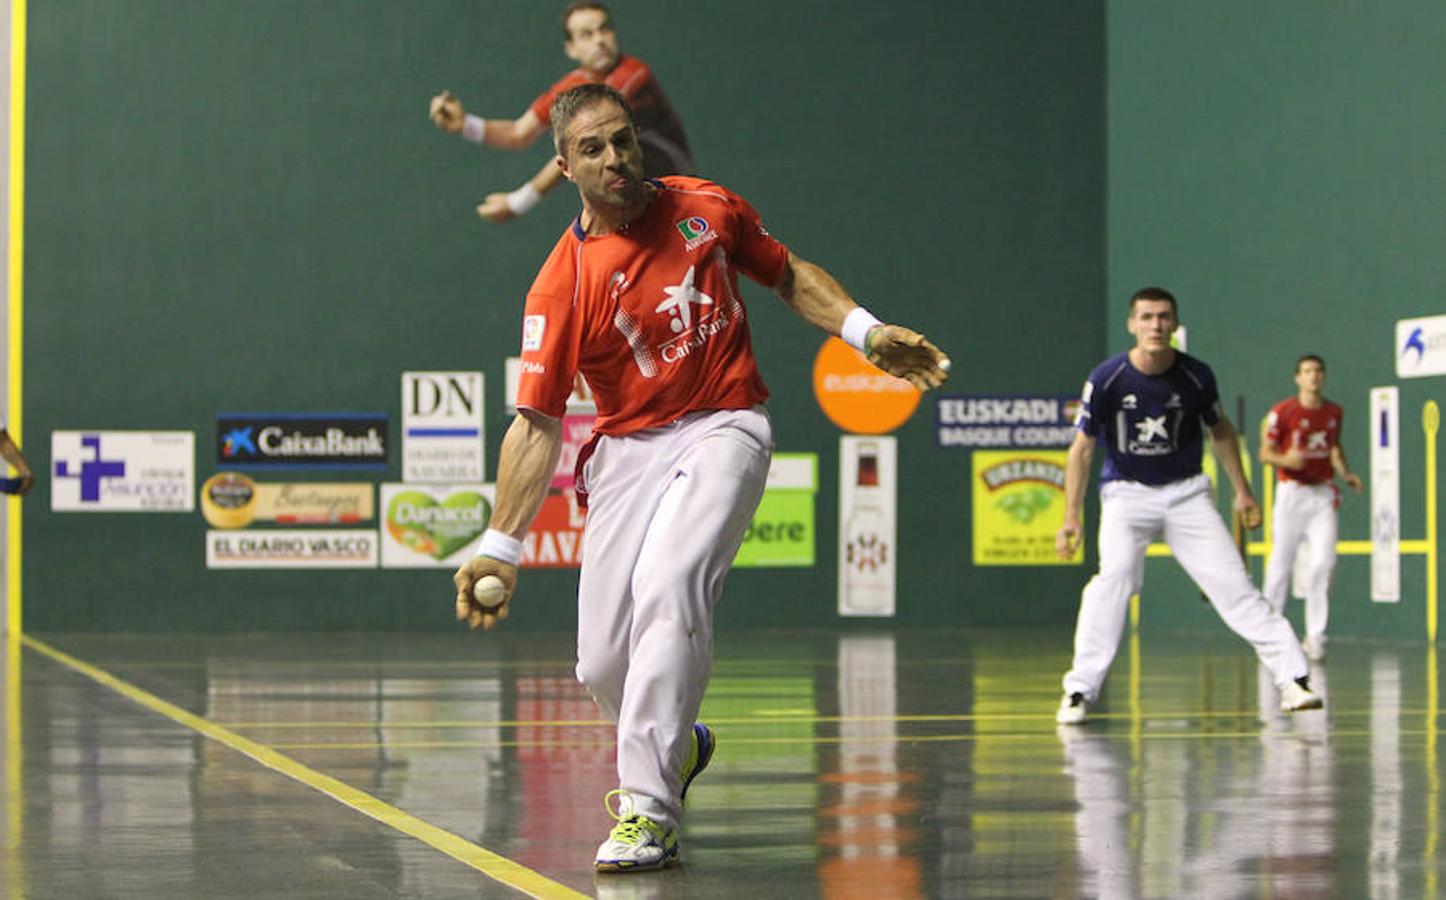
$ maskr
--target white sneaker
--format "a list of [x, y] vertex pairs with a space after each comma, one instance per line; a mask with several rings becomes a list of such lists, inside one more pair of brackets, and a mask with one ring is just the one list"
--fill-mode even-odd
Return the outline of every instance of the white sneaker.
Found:
[[1066, 694], [1062, 699], [1056, 715], [1056, 720], [1058, 724], [1073, 725], [1083, 724], [1088, 718], [1088, 704], [1082, 693], [1076, 692], [1070, 694]]
[[1285, 712], [1293, 712], [1305, 710], [1321, 709], [1324, 705], [1322, 698], [1310, 689], [1308, 677], [1304, 676], [1285, 684], [1281, 690], [1281, 709]]
[[1322, 661], [1326, 658], [1325, 639], [1324, 635], [1309, 635], [1302, 642], [1302, 648], [1309, 661], [1318, 662]]
[[[598, 849], [595, 859], [595, 869], [605, 872], [628, 872], [647, 871], [664, 868], [677, 860], [679, 851], [676, 831], [665, 828], [646, 816], [633, 812], [631, 798], [624, 791], [614, 790], [605, 797], [605, 806], [617, 822]], [[614, 812], [610, 801], [614, 795], [621, 796], [618, 812]]]

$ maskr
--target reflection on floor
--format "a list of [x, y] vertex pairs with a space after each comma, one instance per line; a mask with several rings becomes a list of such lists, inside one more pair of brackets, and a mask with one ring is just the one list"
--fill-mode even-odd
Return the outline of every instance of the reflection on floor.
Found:
[[[1052, 720], [1069, 645], [1068, 632], [850, 630], [721, 634], [704, 716], [720, 737], [715, 763], [690, 791], [681, 867], [648, 876], [594, 876], [590, 856], [609, 824], [601, 799], [614, 785], [613, 736], [571, 674], [569, 634], [134, 638], [58, 636], [48, 643], [195, 715], [449, 832], [538, 874], [543, 896], [658, 897], [931, 897], [1434, 896], [1440, 885], [1441, 764], [1437, 752], [1439, 675], [1434, 651], [1424, 646], [1332, 642], [1330, 660], [1313, 668], [1313, 685], [1328, 698], [1326, 711], [1288, 715], [1245, 647], [1222, 634], [1207, 641], [1154, 635], [1123, 647], [1097, 715], [1084, 727], [1057, 727]], [[516, 888], [414, 838], [116, 693], [33, 648], [4, 648], [4, 771], [0, 897], [516, 897]]]

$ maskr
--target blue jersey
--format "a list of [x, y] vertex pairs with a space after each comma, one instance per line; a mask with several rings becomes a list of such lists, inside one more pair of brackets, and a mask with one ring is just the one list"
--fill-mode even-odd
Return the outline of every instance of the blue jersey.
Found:
[[1109, 358], [1092, 371], [1084, 387], [1076, 428], [1094, 438], [1105, 450], [1101, 481], [1128, 480], [1151, 485], [1167, 484], [1200, 474], [1202, 455], [1202, 420], [1209, 427], [1221, 420], [1217, 387], [1212, 370], [1202, 361], [1177, 351], [1175, 363], [1161, 375], [1146, 375], [1130, 364], [1128, 351]]

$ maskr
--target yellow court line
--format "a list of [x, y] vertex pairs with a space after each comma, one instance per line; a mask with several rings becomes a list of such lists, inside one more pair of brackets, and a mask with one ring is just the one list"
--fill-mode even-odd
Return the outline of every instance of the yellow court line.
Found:
[[255, 742], [159, 698], [104, 671], [27, 635], [20, 638], [25, 646], [122, 695], [148, 709], [234, 750], [383, 824], [418, 840], [510, 887], [536, 898], [581, 898], [587, 896], [375, 798], [340, 781], [292, 760], [272, 747]]
[[[22, 430], [23, 408], [23, 302], [25, 95], [27, 16], [26, 0], [12, 0], [11, 40], [8, 195], [8, 364], [7, 429], [18, 446], [24, 447]], [[6, 632], [18, 636], [22, 627], [21, 586], [21, 497], [11, 495], [6, 498]]]
[[[1369, 556], [1372, 552], [1372, 542], [1361, 540], [1343, 540], [1337, 542], [1337, 556]], [[1401, 555], [1424, 555], [1430, 558], [1432, 541], [1425, 539], [1400, 540], [1399, 548]], [[1247, 554], [1254, 557], [1267, 557], [1272, 549], [1272, 544], [1262, 541], [1252, 541], [1247, 544]], [[1164, 543], [1156, 542], [1147, 546], [1147, 557], [1167, 557], [1172, 556], [1169, 546]]]
[[[572, 728], [587, 729], [612, 726], [606, 720], [539, 720], [440, 720], [433, 722], [413, 722], [391, 723], [374, 720], [360, 721], [240, 721], [212, 722], [219, 727], [250, 732], [278, 730], [445, 730], [491, 728]], [[914, 714], [859, 716], [838, 716], [816, 715], [783, 717], [761, 714], [756, 716], [706, 717], [707, 723], [713, 726], [764, 727], [782, 725], [864, 723], [990, 722], [1052, 720], [1054, 713], [1025, 712], [1019, 713], [941, 714]], [[1182, 718], [1218, 719], [1257, 716], [1257, 709], [1239, 710], [1163, 711], [1148, 713], [1132, 708], [1139, 704], [1136, 700], [1131, 702], [1132, 710], [1118, 713], [1091, 713], [1091, 719], [1176, 720]], [[1337, 707], [1332, 710], [1333, 718], [1371, 715], [1370, 709], [1344, 710]], [[1419, 710], [1401, 709], [1403, 715], [1427, 714], [1429, 708]]]
[[[1252, 738], [1291, 739], [1315, 739], [1317, 735], [1295, 731], [1267, 733], [1260, 730], [1204, 731], [1147, 731], [1136, 734], [1113, 731], [1091, 731], [1088, 726], [1059, 726], [1048, 730], [1007, 733], [995, 732], [976, 732], [936, 735], [871, 735], [747, 738], [725, 737], [723, 746], [800, 745], [810, 746], [849, 743], [885, 744], [964, 743], [1000, 740], [1059, 740], [1059, 730], [1081, 728], [1077, 736], [1113, 739], [1119, 741], [1174, 740], [1207, 740]], [[374, 751], [380, 749], [481, 749], [549, 747], [579, 749], [612, 747], [614, 743], [561, 741], [511, 742], [456, 741], [452, 742], [413, 742], [396, 744], [378, 742], [277, 744], [276, 747], [294, 750]], [[1375, 735], [1372, 729], [1346, 730], [1330, 729], [1321, 733], [1320, 738], [1367, 738]], [[1427, 729], [1412, 730], [1404, 729], [1398, 733], [1402, 736], [1419, 736], [1427, 734]]]

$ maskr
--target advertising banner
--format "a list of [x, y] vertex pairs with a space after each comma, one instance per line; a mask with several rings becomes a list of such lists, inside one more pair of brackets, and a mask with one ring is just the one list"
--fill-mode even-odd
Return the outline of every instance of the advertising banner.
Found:
[[1371, 441], [1369, 494], [1371, 507], [1371, 597], [1374, 602], [1400, 602], [1400, 515], [1399, 442], [1399, 389], [1393, 386], [1371, 388]]
[[575, 485], [575, 468], [579, 452], [591, 437], [595, 415], [588, 413], [575, 414], [569, 413], [564, 415], [562, 422], [562, 446], [551, 484], [553, 490], [573, 489]]
[[388, 461], [388, 439], [387, 416], [382, 413], [220, 413], [217, 417], [217, 461], [222, 467], [236, 469], [334, 468], [363, 469], [385, 469]]
[[51, 437], [51, 510], [61, 512], [91, 511], [112, 512], [189, 512], [194, 510], [194, 433], [189, 431], [53, 431]]
[[1396, 322], [1394, 353], [1396, 374], [1398, 378], [1424, 377], [1446, 374], [1446, 314], [1427, 317], [1400, 320]]
[[480, 483], [485, 480], [484, 439], [484, 377], [483, 372], [402, 372], [402, 478], [407, 482], [450, 483]]
[[816, 551], [815, 502], [817, 490], [817, 455], [808, 453], [776, 453], [773, 457], [763, 498], [733, 564], [738, 568], [775, 567], [811, 567], [815, 565]]
[[837, 337], [829, 337], [822, 345], [814, 361], [813, 380], [815, 398], [824, 414], [843, 431], [858, 434], [885, 434], [898, 428], [911, 416], [921, 399], [922, 393], [905, 380], [889, 375], [871, 364], [862, 354]]
[[895, 612], [896, 531], [897, 478], [896, 467], [896, 438], [884, 436], [869, 437], [841, 436], [840, 441], [840, 480], [838, 570], [838, 612], [845, 616], [893, 616]]
[[552, 493], [547, 496], [529, 532], [523, 539], [523, 551], [520, 568], [576, 568], [580, 567], [586, 512], [578, 506], [574, 491], [570, 489]]
[[206, 538], [207, 567], [213, 569], [299, 569], [376, 568], [378, 561], [378, 531], [369, 529], [327, 530], [279, 530], [208, 531]]
[[206, 521], [215, 528], [229, 529], [244, 528], [255, 522], [273, 522], [283, 525], [353, 525], [371, 521], [375, 517], [374, 486], [370, 483], [317, 482], [313, 483], [258, 483], [243, 473], [223, 472], [212, 476], [202, 486], [200, 493], [201, 508]]
[[477, 546], [491, 519], [496, 486], [480, 484], [445, 485], [383, 484], [381, 488], [381, 505], [385, 519], [382, 531], [381, 564], [383, 568], [456, 568], [476, 554]]
[[940, 448], [1003, 448], [1068, 447], [1074, 438], [1074, 422], [1082, 405], [1079, 396], [945, 396], [935, 399], [936, 442]]
[[1063, 521], [1065, 508], [1064, 481], [1068, 452], [1063, 450], [987, 450], [972, 453], [973, 563], [980, 566], [1006, 566], [1077, 565], [1083, 562], [1083, 539], [1070, 559], [1060, 559], [1055, 552], [1055, 536]]

